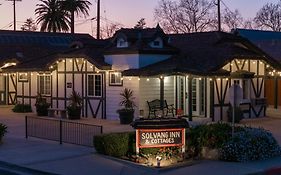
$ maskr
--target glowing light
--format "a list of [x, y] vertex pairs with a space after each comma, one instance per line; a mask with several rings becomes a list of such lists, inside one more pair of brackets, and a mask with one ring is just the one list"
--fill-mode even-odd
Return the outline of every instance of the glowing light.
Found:
[[123, 77], [120, 79], [123, 80]]
[[217, 81], [220, 81], [221, 79], [222, 78], [217, 78]]
[[257, 62], [253, 61], [253, 65], [254, 64]]
[[138, 78], [138, 81], [140, 81], [140, 78]]
[[72, 60], [69, 60], [69, 62], [72, 62]]
[[93, 67], [91, 64], [90, 68], [92, 69]]
[[148, 79], [147, 77], [147, 81], [150, 81], [149, 77]]
[[214, 79], [210, 78], [208, 79], [211, 81]]
[[53, 66], [50, 66], [50, 69], [53, 69]]
[[266, 66], [267, 68], [270, 67], [268, 64]]
[[66, 60], [61, 61], [64, 63], [65, 61]]
[[160, 76], [160, 79], [163, 79], [163, 76]]
[[201, 76], [199, 79], [200, 80], [202, 80]]

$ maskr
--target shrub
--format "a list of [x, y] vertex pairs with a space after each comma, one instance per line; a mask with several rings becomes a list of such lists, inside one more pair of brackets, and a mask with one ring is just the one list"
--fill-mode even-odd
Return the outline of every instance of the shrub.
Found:
[[129, 155], [134, 153], [135, 151], [135, 133], [133, 132], [127, 132], [123, 133], [118, 133], [104, 134], [99, 136], [95, 136], [94, 139], [94, 145], [97, 152], [103, 154], [116, 157], [121, 157]]
[[27, 104], [16, 104], [12, 110], [14, 112], [19, 113], [23, 113], [32, 112], [32, 110], [31, 105]]
[[5, 134], [6, 132], [7, 134], [7, 126], [1, 123], [0, 124], [0, 142], [2, 142], [2, 139]]
[[235, 133], [234, 137], [224, 144], [220, 151], [220, 157], [222, 160], [233, 161], [243, 162], [253, 160], [262, 160], [270, 158], [276, 156], [280, 155], [281, 151], [280, 147], [270, 132], [265, 131], [264, 129], [258, 128], [245, 128], [245, 129], [239, 132]]
[[[244, 118], [243, 113], [243, 112], [240, 107], [235, 107], [235, 110], [234, 123], [238, 123]], [[233, 114], [232, 109], [233, 109], [231, 105], [230, 106], [227, 111], [228, 121], [228, 122], [232, 122], [232, 118]]]
[[[232, 129], [230, 124], [228, 123], [224, 123], [218, 122], [220, 123], [216, 123], [205, 125], [199, 125], [195, 127], [189, 129], [191, 130], [186, 133], [187, 146], [187, 150], [189, 150], [191, 155], [189, 156], [197, 156], [201, 151], [203, 147], [207, 147], [211, 149], [218, 149], [222, 147], [224, 143], [226, 143], [231, 137], [231, 133]], [[243, 129], [240, 127], [235, 127], [236, 132]]]

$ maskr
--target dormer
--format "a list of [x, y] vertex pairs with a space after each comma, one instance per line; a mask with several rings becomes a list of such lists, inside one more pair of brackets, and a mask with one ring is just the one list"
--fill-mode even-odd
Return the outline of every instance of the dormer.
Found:
[[163, 42], [162, 38], [158, 37], [157, 38], [150, 42], [149, 45], [153, 48], [163, 48]]
[[121, 37], [117, 38], [117, 46], [116, 44], [117, 48], [124, 48], [128, 47], [128, 42], [124, 37]]

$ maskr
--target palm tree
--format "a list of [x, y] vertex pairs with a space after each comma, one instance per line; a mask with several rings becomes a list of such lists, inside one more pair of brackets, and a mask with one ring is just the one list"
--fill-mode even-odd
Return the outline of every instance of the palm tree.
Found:
[[69, 26], [70, 20], [68, 13], [64, 10], [62, 8], [61, 4], [59, 0], [40, 0], [41, 2], [41, 4], [37, 4], [37, 9], [35, 10], [35, 14], [38, 15], [36, 20], [37, 24], [41, 24], [41, 26], [40, 31], [57, 32], [63, 31], [67, 31], [69, 30]]
[[69, 12], [71, 21], [70, 25], [71, 27], [71, 33], [74, 33], [74, 18], [76, 12], [76, 16], [77, 15], [81, 13], [85, 16], [89, 16], [88, 10], [89, 12], [89, 6], [92, 4], [88, 1], [82, 0], [61, 0], [62, 6], [62, 8], [68, 12]]

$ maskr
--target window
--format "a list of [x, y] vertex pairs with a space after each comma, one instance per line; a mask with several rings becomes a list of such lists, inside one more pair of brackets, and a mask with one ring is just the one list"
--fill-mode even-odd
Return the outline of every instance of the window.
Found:
[[163, 42], [161, 38], [159, 37], [158, 37], [150, 43], [150, 46], [154, 48], [163, 48]]
[[122, 76], [121, 72], [109, 72], [110, 80], [109, 85], [114, 86], [122, 86], [123, 82], [122, 81]]
[[28, 80], [28, 74], [26, 73], [19, 73], [18, 81], [21, 82], [27, 82]]
[[128, 42], [123, 38], [118, 38], [117, 43], [117, 47], [120, 48], [128, 47]]
[[92, 96], [101, 97], [102, 95], [102, 75], [100, 74], [91, 74], [93, 75], [88, 75], [88, 96]]
[[39, 92], [43, 95], [51, 95], [51, 75], [39, 75]]

